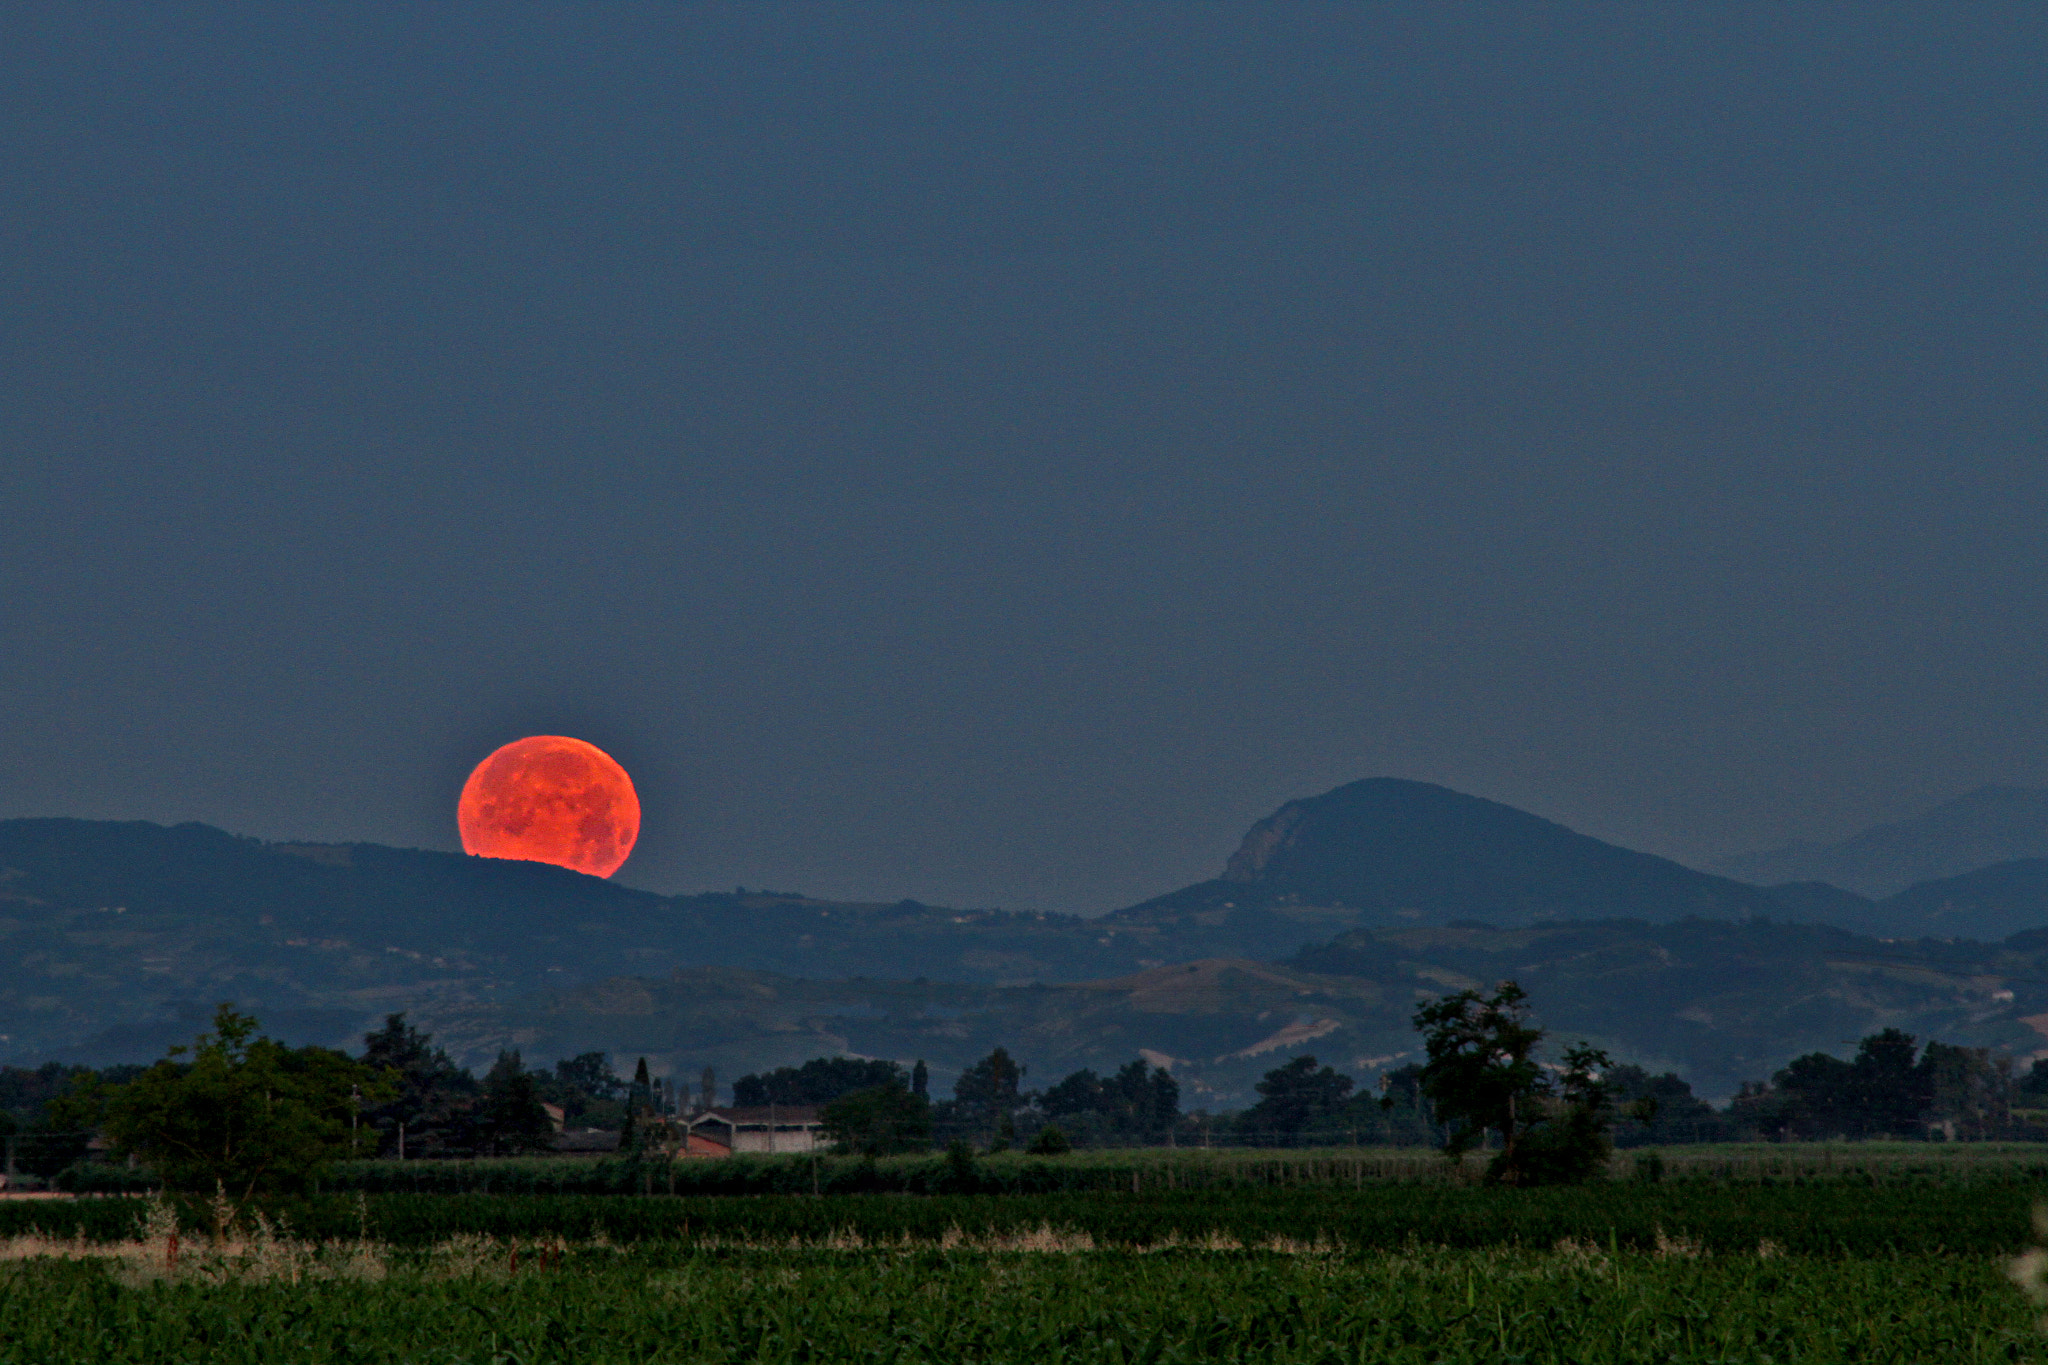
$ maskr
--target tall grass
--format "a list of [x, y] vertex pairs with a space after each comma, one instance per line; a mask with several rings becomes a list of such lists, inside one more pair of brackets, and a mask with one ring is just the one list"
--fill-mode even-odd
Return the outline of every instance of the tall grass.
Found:
[[[343, 1163], [322, 1177], [325, 1192], [676, 1195], [1126, 1192], [1469, 1184], [1479, 1179], [1486, 1162], [1477, 1154], [1456, 1165], [1435, 1152], [1412, 1148], [1331, 1148], [1283, 1152], [1153, 1148], [1099, 1149], [1046, 1159], [1013, 1152], [976, 1158], [966, 1169], [942, 1155], [926, 1154], [871, 1160], [832, 1156], [766, 1155], [675, 1162], [564, 1158]], [[1751, 1183], [1818, 1181], [1988, 1183], [2048, 1182], [2048, 1148], [2038, 1144], [1932, 1144], [1919, 1141], [1695, 1146], [1621, 1151], [1610, 1164], [1609, 1178], [1627, 1180], [1653, 1169], [1664, 1179]], [[73, 1171], [65, 1183], [79, 1193], [139, 1193], [150, 1187], [147, 1173], [108, 1167]]]
[[380, 1277], [316, 1276], [127, 1283], [110, 1263], [53, 1259], [0, 1265], [0, 1365], [137, 1365], [202, 1360], [211, 1365], [348, 1362], [731, 1362], [1074, 1363], [1253, 1361], [1493, 1362], [2042, 1361], [2031, 1310], [1992, 1262], [1936, 1254], [1850, 1261], [1750, 1251], [1709, 1254], [1669, 1238], [1663, 1247], [1630, 1252], [1581, 1243], [1541, 1249], [1418, 1249], [1348, 1256], [1317, 1250], [1084, 1250], [1074, 1243], [888, 1250], [865, 1247], [777, 1249], [581, 1246], [553, 1259], [478, 1241], [387, 1257]]
[[[1661, 1238], [1685, 1238], [1712, 1252], [1735, 1252], [1768, 1241], [1802, 1256], [1851, 1257], [1949, 1253], [2008, 1256], [2026, 1247], [2035, 1188], [2017, 1184], [1937, 1182], [1721, 1184], [1701, 1180], [1528, 1190], [1449, 1185], [1092, 1192], [876, 1198], [858, 1195], [628, 1198], [580, 1195], [330, 1195], [278, 1206], [271, 1211], [301, 1235], [318, 1240], [371, 1239], [398, 1246], [424, 1246], [458, 1237], [605, 1239], [620, 1243], [809, 1242], [844, 1234], [872, 1242], [939, 1244], [954, 1228], [972, 1236], [1044, 1228], [1087, 1236], [1098, 1246], [1135, 1248], [1221, 1236], [1251, 1244], [1276, 1238], [1327, 1242], [1358, 1252], [1418, 1246], [1545, 1248], [1568, 1239], [1621, 1248], [1653, 1249]], [[132, 1198], [0, 1204], [0, 1233], [111, 1242], [137, 1237], [148, 1202]], [[195, 1232], [207, 1224], [202, 1210], [187, 1209], [184, 1226]]]

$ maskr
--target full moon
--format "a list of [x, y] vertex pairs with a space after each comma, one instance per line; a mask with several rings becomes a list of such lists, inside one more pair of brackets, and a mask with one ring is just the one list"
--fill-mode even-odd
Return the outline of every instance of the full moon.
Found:
[[559, 736], [530, 736], [502, 746], [481, 762], [466, 781], [457, 807], [460, 835], [465, 852], [478, 856], [549, 863], [599, 877], [608, 877], [626, 861], [638, 836], [641, 812], [637, 795], [624, 768], [602, 750], [582, 740]]

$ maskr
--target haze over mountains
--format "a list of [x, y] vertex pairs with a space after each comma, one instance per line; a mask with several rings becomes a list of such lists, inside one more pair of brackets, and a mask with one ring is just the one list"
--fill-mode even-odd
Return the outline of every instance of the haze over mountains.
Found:
[[1514, 976], [1530, 989], [1545, 1023], [1565, 1039], [1587, 1039], [1630, 1061], [1683, 1073], [1702, 1094], [1724, 1099], [1745, 1080], [1762, 1079], [1793, 1057], [1895, 1025], [1919, 1035], [2028, 1054], [2043, 1047], [2048, 1017], [2048, 932], [1997, 944], [1930, 945], [1912, 950], [1827, 927], [1707, 919], [1661, 924], [1605, 920], [1493, 929], [1475, 925], [1355, 930], [1277, 963], [1219, 957], [1162, 966], [1107, 979], [1017, 987], [874, 979], [819, 981], [719, 968], [679, 971], [666, 978], [620, 978], [527, 998], [431, 1011], [424, 1016], [459, 1053], [484, 1060], [511, 1043], [545, 1058], [598, 1048], [648, 1057], [655, 1069], [690, 1074], [701, 1065], [746, 1069], [837, 1053], [928, 1060], [941, 1082], [1001, 1043], [1046, 1081], [1086, 1065], [1099, 1071], [1141, 1054], [1176, 1071], [1192, 1106], [1245, 1104], [1261, 1074], [1296, 1054], [1313, 1053], [1365, 1082], [1418, 1055], [1410, 1017], [1419, 998]]
[[1727, 877], [1763, 884], [1803, 881], [1824, 882], [1871, 897], [1890, 896], [1920, 882], [1953, 877], [2001, 862], [2048, 857], [2048, 789], [1985, 785], [1913, 818], [1872, 827], [1836, 844], [1801, 843], [1727, 858], [1713, 868]]
[[[763, 891], [664, 897], [546, 866], [366, 845], [270, 845], [202, 827], [34, 819], [0, 823], [0, 1061], [145, 1059], [190, 1036], [215, 1001], [233, 998], [294, 1040], [346, 1043], [387, 1010], [411, 1010], [472, 1064], [514, 1045], [542, 1058], [593, 1048], [649, 1056], [659, 1067], [749, 1069], [836, 1051], [930, 1059], [941, 1074], [1004, 1041], [1040, 1071], [1113, 1064], [1144, 1051], [1172, 1059], [1192, 1094], [1217, 1104], [1245, 1099], [1256, 1075], [1296, 1049], [1369, 1071], [1413, 1048], [1406, 1018], [1418, 996], [1514, 974], [1533, 990], [1547, 1023], [1591, 1037], [1631, 1060], [1680, 1069], [1711, 1094], [1885, 1024], [2025, 1052], [2041, 1046], [2048, 974], [2048, 860], [2009, 862], [1909, 888], [1880, 902], [1821, 883], [1759, 887], [1595, 840], [1523, 811], [1426, 784], [1374, 778], [1289, 804], [1254, 826], [1218, 877], [1101, 917], [836, 902]], [[1958, 842], [1990, 838], [1944, 807]], [[1978, 802], [1995, 826], [2015, 802]], [[2003, 943], [1882, 942], [1886, 938], [1988, 939]]]

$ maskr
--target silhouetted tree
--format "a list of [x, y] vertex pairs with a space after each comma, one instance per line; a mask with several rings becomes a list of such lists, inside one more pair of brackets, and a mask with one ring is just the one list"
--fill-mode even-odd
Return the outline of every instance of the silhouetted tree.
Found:
[[1734, 1136], [1728, 1119], [1694, 1094], [1688, 1082], [1671, 1071], [1653, 1076], [1640, 1066], [1625, 1064], [1614, 1066], [1606, 1072], [1619, 1119], [1614, 1140], [1621, 1146], [1718, 1141]]
[[1414, 1015], [1415, 1028], [1423, 1032], [1427, 1059], [1417, 1081], [1438, 1119], [1453, 1126], [1444, 1150], [1454, 1158], [1480, 1144], [1489, 1130], [1501, 1136], [1501, 1150], [1488, 1165], [1487, 1179], [1508, 1185], [1582, 1181], [1601, 1171], [1612, 1151], [1612, 1085], [1604, 1076], [1613, 1063], [1605, 1052], [1581, 1043], [1566, 1050], [1561, 1085], [1555, 1084], [1534, 1057], [1544, 1033], [1530, 1022], [1526, 993], [1513, 981], [1503, 981], [1490, 997], [1470, 989], [1423, 1004]]
[[388, 1015], [382, 1028], [365, 1036], [362, 1063], [392, 1075], [397, 1089], [388, 1102], [364, 1110], [362, 1123], [377, 1133], [379, 1154], [396, 1155], [400, 1147], [400, 1125], [404, 1124], [404, 1148], [408, 1156], [434, 1155], [468, 1147], [470, 1119], [481, 1089], [470, 1073], [457, 1067], [440, 1048], [433, 1046], [431, 1036], [408, 1024], [403, 1012]]
[[1033, 1155], [1044, 1156], [1055, 1156], [1065, 1154], [1071, 1150], [1071, 1144], [1061, 1129], [1057, 1125], [1048, 1124], [1037, 1133], [1027, 1150]]
[[1544, 1033], [1529, 1022], [1526, 993], [1513, 981], [1506, 981], [1490, 997], [1469, 989], [1422, 1004], [1413, 1017], [1414, 1026], [1424, 1034], [1427, 1060], [1418, 1081], [1438, 1120], [1452, 1126], [1444, 1150], [1455, 1158], [1483, 1142], [1486, 1132], [1498, 1132], [1502, 1139], [1503, 1170], [1512, 1173], [1516, 1146], [1538, 1100], [1549, 1088], [1533, 1054]]
[[841, 1152], [872, 1156], [927, 1150], [931, 1147], [933, 1127], [931, 1107], [927, 1099], [910, 1091], [899, 1081], [843, 1094], [825, 1106], [820, 1116], [825, 1132]]
[[556, 1061], [555, 1077], [562, 1085], [591, 1100], [610, 1099], [623, 1089], [624, 1083], [612, 1070], [606, 1052], [595, 1051], [583, 1053], [573, 1058]]
[[0, 1067], [0, 1146], [4, 1146], [7, 1173], [52, 1176], [86, 1157], [94, 1131], [103, 1120], [105, 1096], [143, 1072], [144, 1067], [125, 1063], [99, 1070], [49, 1061], [35, 1068]]
[[1108, 1078], [1086, 1068], [1071, 1074], [1039, 1097], [1038, 1106], [1048, 1117], [1068, 1120], [1085, 1136], [1097, 1139], [1145, 1139], [1161, 1137], [1179, 1121], [1179, 1085], [1166, 1068], [1154, 1068], [1142, 1059], [1136, 1059]]
[[1854, 1109], [1859, 1111], [1865, 1131], [1898, 1135], [1916, 1131], [1932, 1098], [1930, 1078], [1916, 1066], [1916, 1038], [1895, 1028], [1888, 1028], [1862, 1040], [1852, 1065], [1853, 1079], [1851, 1098]]
[[624, 1119], [625, 1106], [621, 1097], [627, 1085], [610, 1068], [607, 1053], [587, 1052], [573, 1058], [556, 1061], [552, 1075], [537, 1071], [532, 1072], [540, 1098], [563, 1109], [565, 1125], [610, 1129], [618, 1127]]
[[1268, 1135], [1290, 1141], [1315, 1122], [1341, 1111], [1354, 1086], [1351, 1078], [1319, 1063], [1314, 1056], [1305, 1054], [1265, 1074], [1255, 1088], [1262, 1098], [1240, 1116], [1240, 1131], [1254, 1140]]
[[[358, 1097], [381, 1100], [393, 1086], [390, 1078], [336, 1051], [314, 1047], [291, 1049], [257, 1034], [258, 1021], [223, 1003], [216, 1012], [211, 1029], [106, 1096], [105, 1132], [116, 1153], [133, 1154], [150, 1166], [169, 1189], [201, 1192], [224, 1190], [235, 1209], [252, 1196], [305, 1190], [323, 1165], [349, 1153]], [[217, 1236], [233, 1218], [232, 1210], [217, 1218]]]
[[1611, 1130], [1613, 1125], [1612, 1086], [1604, 1077], [1613, 1064], [1606, 1052], [1581, 1043], [1566, 1050], [1559, 1094], [1541, 1099], [1518, 1147], [1512, 1154], [1505, 1148], [1489, 1167], [1489, 1179], [1508, 1184], [1546, 1184], [1579, 1183], [1601, 1175], [1612, 1152]]
[[492, 1155], [510, 1155], [549, 1150], [555, 1134], [552, 1122], [543, 1105], [534, 1076], [524, 1069], [518, 1051], [502, 1051], [484, 1081], [484, 1101], [479, 1113], [479, 1134], [482, 1144]]
[[1437, 1140], [1441, 1135], [1437, 1133], [1434, 1111], [1421, 1085], [1423, 1066], [1412, 1062], [1380, 1078], [1381, 1097], [1377, 1103], [1386, 1122], [1385, 1135], [1391, 1140]]
[[2027, 1072], [2014, 1083], [2012, 1092], [2014, 1100], [2035, 1107], [2048, 1103], [2048, 1056], [2034, 1060]]
[[1025, 1070], [1011, 1058], [1005, 1048], [998, 1046], [986, 1057], [969, 1067], [955, 1084], [954, 1091], [957, 1112], [961, 1120], [999, 1144], [1007, 1140], [1006, 1130], [1013, 1124], [1012, 1115], [1020, 1104], [1019, 1086]]
[[1915, 1062], [1916, 1040], [1893, 1027], [1861, 1040], [1856, 1057], [1848, 1062], [1825, 1053], [1810, 1053], [1797, 1058], [1773, 1076], [1769, 1090], [1740, 1095], [1738, 1107], [1757, 1125], [1775, 1124], [1784, 1136], [1809, 1138], [1850, 1137], [1911, 1133], [1920, 1129], [1933, 1099], [1933, 1076]]
[[1960, 1048], [1931, 1041], [1916, 1061], [1916, 1038], [1892, 1027], [1861, 1039], [1854, 1059], [1846, 1061], [1822, 1052], [1795, 1058], [1766, 1085], [1746, 1084], [1731, 1106], [1730, 1119], [1760, 1137], [1812, 1138], [1922, 1135], [1934, 1126], [1960, 1137], [1984, 1137], [2011, 1130], [2014, 1092], [2024, 1100], [2031, 1077], [2013, 1086], [2008, 1059], [1994, 1060], [1986, 1049]]
[[1988, 1048], [1958, 1047], [1930, 1041], [1923, 1051], [1919, 1065], [1924, 1074], [1928, 1108], [1924, 1117], [1927, 1123], [1940, 1126], [1946, 1138], [1981, 1139], [1995, 1137], [2008, 1130], [2011, 1124], [2012, 1060], [2009, 1056], [1992, 1057]]
[[890, 1085], [902, 1087], [906, 1081], [903, 1069], [893, 1061], [844, 1058], [815, 1058], [797, 1067], [782, 1067], [766, 1073], [741, 1077], [733, 1083], [733, 1100], [736, 1105], [754, 1107], [772, 1103], [782, 1105], [822, 1105], [854, 1092]]

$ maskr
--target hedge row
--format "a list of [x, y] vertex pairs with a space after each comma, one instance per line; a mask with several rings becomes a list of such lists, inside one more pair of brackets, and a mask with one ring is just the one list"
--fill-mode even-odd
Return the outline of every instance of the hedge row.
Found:
[[[1443, 1186], [1014, 1195], [942, 1194], [918, 1199], [853, 1196], [728, 1198], [555, 1195], [325, 1195], [273, 1207], [299, 1235], [322, 1239], [369, 1238], [398, 1245], [427, 1245], [466, 1233], [510, 1238], [689, 1243], [708, 1238], [770, 1243], [852, 1234], [875, 1242], [934, 1241], [955, 1227], [970, 1235], [1028, 1231], [1043, 1226], [1088, 1234], [1102, 1245], [1143, 1246], [1220, 1234], [1252, 1244], [1269, 1238], [1330, 1239], [1356, 1250], [1398, 1248], [1412, 1242], [1453, 1247], [1516, 1246], [1547, 1249], [1566, 1237], [1636, 1249], [1684, 1238], [1716, 1252], [1753, 1251], [1767, 1241], [1790, 1253], [1861, 1256], [1914, 1253], [2010, 1254], [2028, 1244], [2034, 1192], [2016, 1186], [1856, 1188], [1842, 1185], [1611, 1184], [1536, 1190]], [[138, 1235], [146, 1205], [139, 1198], [0, 1203], [0, 1235], [27, 1233], [110, 1241]], [[200, 1227], [200, 1209], [187, 1209], [187, 1222]]]

